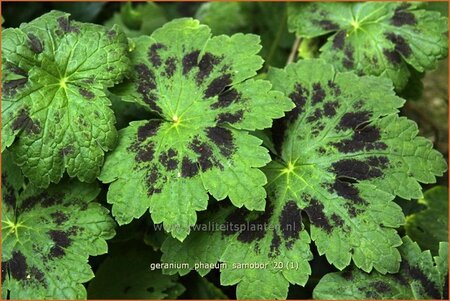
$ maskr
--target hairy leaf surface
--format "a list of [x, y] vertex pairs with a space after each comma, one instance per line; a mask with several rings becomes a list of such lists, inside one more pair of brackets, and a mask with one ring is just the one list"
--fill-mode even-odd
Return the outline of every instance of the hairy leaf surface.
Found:
[[123, 33], [116, 26], [108, 31], [103, 27], [97, 25], [69, 21], [69, 14], [53, 11], [23, 25], [19, 28], [10, 28], [2, 31], [2, 83], [3, 87], [2, 104], [2, 151], [8, 146], [14, 155], [14, 159], [28, 178], [37, 186], [46, 187], [52, 182], [58, 182], [66, 169], [70, 176], [85, 182], [93, 182], [99, 173], [104, 159], [104, 152], [114, 147], [117, 136], [114, 114], [109, 107], [110, 103], [105, 94], [105, 88], [113, 85], [121, 79], [129, 61], [127, 57], [128, 43]]
[[341, 3], [327, 3], [289, 4], [289, 29], [296, 32], [298, 36], [308, 38], [331, 34], [326, 43], [321, 49], [321, 57], [331, 63], [340, 71], [353, 70], [360, 74], [379, 75], [383, 74], [390, 78], [399, 90], [405, 86], [410, 75], [408, 64], [420, 72], [433, 69], [437, 66], [437, 61], [447, 56], [448, 47], [447, 28], [448, 20], [437, 12], [423, 10], [420, 3], [381, 2]]
[[107, 253], [107, 245], [104, 239], [109, 239], [114, 236], [114, 222], [108, 214], [108, 210], [93, 201], [99, 192], [97, 185], [86, 184], [74, 181], [63, 182], [56, 186], [51, 186], [44, 191], [31, 185], [24, 185], [23, 179], [18, 172], [18, 167], [12, 163], [11, 154], [4, 152], [2, 160], [3, 165], [2, 172], [2, 293], [4, 298], [9, 294], [10, 299], [86, 299], [86, 291], [82, 283], [89, 281], [94, 275], [88, 263], [88, 257]]
[[[404, 217], [400, 207], [392, 201], [397, 194], [407, 199], [422, 197], [419, 182], [428, 183], [435, 181], [435, 175], [442, 175], [447, 166], [441, 154], [434, 150], [430, 141], [417, 136], [417, 128], [414, 123], [396, 115], [404, 101], [394, 95], [392, 84], [386, 79], [367, 76], [358, 78], [354, 73], [335, 73], [332, 66], [320, 60], [308, 60], [287, 66], [285, 70], [271, 69], [269, 77], [276, 88], [287, 93], [297, 107], [274, 125], [274, 137], [283, 138], [275, 140], [279, 157], [264, 168], [268, 181], [266, 188], [268, 196], [265, 213], [251, 212], [230, 207], [219, 209], [203, 223], [224, 226], [220, 231], [195, 231], [182, 243], [170, 238], [163, 245], [163, 262], [189, 262], [192, 269], [197, 262], [223, 262], [229, 265], [221, 268], [221, 284], [226, 285], [237, 284], [238, 298], [248, 299], [263, 298], [287, 298], [289, 283], [304, 285], [311, 273], [308, 261], [312, 259], [309, 243], [312, 238], [320, 255], [325, 254], [330, 263], [342, 270], [352, 261], [366, 273], [374, 269], [382, 273], [399, 271], [400, 257], [397, 247], [401, 245], [401, 239], [394, 228], [404, 223]], [[268, 269], [233, 269], [233, 263], [269, 262]], [[168, 273], [186, 274], [190, 269], [167, 269]], [[303, 217], [308, 217], [310, 224], [309, 233], [303, 226]], [[207, 274], [208, 269], [198, 268], [200, 275]], [[238, 228], [230, 228], [233, 223]]]
[[396, 299], [400, 300], [423, 299], [448, 299], [448, 242], [441, 242], [439, 245], [439, 256], [432, 258], [430, 251], [425, 251], [421, 252], [420, 247], [407, 236], [403, 240], [403, 244], [399, 249], [402, 257], [402, 261], [400, 269], [397, 274], [388, 274], [384, 275], [374, 271], [369, 274], [363, 272], [352, 268], [342, 272], [328, 274], [324, 276], [314, 290], [313, 295], [314, 299]]
[[129, 223], [133, 219], [141, 216], [149, 207], [154, 223], [164, 222], [164, 228], [182, 241], [189, 232], [189, 227], [196, 223], [196, 212], [207, 208], [208, 192], [219, 201], [229, 196], [235, 206], [259, 210], [264, 209], [266, 195], [263, 186], [267, 181], [263, 173], [258, 168], [271, 161], [266, 149], [260, 147], [261, 141], [246, 131], [270, 127], [274, 118], [282, 117], [294, 104], [279, 92], [271, 91], [271, 84], [267, 81], [250, 79], [262, 65], [262, 59], [256, 55], [260, 48], [258, 36], [239, 34], [229, 37], [224, 35], [212, 37], [209, 28], [191, 19], [179, 19], [168, 23], [148, 37], [144, 36], [134, 40], [136, 48], [132, 55], [132, 73], [128, 81], [116, 91], [126, 100], [140, 103], [160, 116], [156, 119], [132, 122], [130, 126], [120, 131], [119, 145], [107, 159], [100, 178], [105, 183], [111, 183], [107, 199], [113, 206], [112, 212], [119, 224]]
[[443, 186], [437, 186], [426, 191], [422, 199], [419, 200], [419, 204], [424, 204], [427, 208], [412, 215], [407, 218], [405, 227], [407, 235], [413, 240], [419, 244], [422, 249], [429, 249], [433, 254], [437, 254], [439, 242], [448, 240], [448, 188]]

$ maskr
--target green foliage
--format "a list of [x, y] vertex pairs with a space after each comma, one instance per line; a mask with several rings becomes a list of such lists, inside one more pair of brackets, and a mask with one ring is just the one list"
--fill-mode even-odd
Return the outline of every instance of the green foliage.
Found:
[[[425, 137], [431, 137], [440, 151], [447, 154], [447, 86], [447, 72], [430, 72], [448, 52], [446, 4], [383, 2], [341, 3], [122, 3], [83, 3], [3, 4], [5, 20], [2, 41], [2, 299], [277, 299], [296, 298], [357, 299], [448, 299], [448, 188], [428, 185], [423, 195], [421, 184], [432, 184], [447, 171], [447, 162]], [[79, 21], [94, 21], [105, 26], [70, 20], [69, 13]], [[58, 7], [66, 12], [50, 11]]]
[[110, 103], [103, 90], [120, 81], [128, 67], [127, 40], [123, 33], [116, 27], [108, 31], [101, 26], [70, 21], [68, 14], [54, 11], [23, 25], [18, 29], [9, 28], [3, 31], [2, 42], [2, 82], [3, 86], [2, 109], [3, 126], [2, 131], [2, 151], [9, 147], [16, 163], [20, 166], [24, 174], [37, 186], [46, 187], [52, 182], [59, 182], [66, 169], [70, 177], [75, 177], [84, 182], [92, 182], [98, 175], [103, 163], [104, 152], [113, 148], [117, 137], [114, 114], [109, 107]]
[[[394, 94], [392, 85], [388, 80], [366, 76], [358, 79], [353, 73], [336, 73], [331, 66], [319, 60], [308, 60], [287, 66], [285, 70], [273, 69], [269, 72], [269, 78], [276, 89], [285, 92], [296, 104], [296, 108], [275, 124], [273, 130], [279, 157], [264, 168], [268, 181], [266, 188], [268, 195], [265, 213], [249, 212], [231, 207], [219, 209], [203, 222], [230, 226], [231, 230], [200, 232], [193, 233], [182, 243], [170, 238], [163, 245], [163, 262], [189, 262], [192, 268], [196, 262], [223, 262], [229, 265], [221, 269], [221, 284], [226, 285], [237, 284], [237, 296], [244, 299], [267, 298], [286, 299], [289, 283], [304, 285], [311, 273], [308, 261], [312, 259], [309, 243], [313, 239], [320, 255], [325, 254], [329, 262], [341, 270], [349, 265], [352, 259], [358, 268], [370, 273], [373, 268], [382, 273], [398, 271], [401, 256], [396, 248], [401, 245], [401, 239], [395, 229], [404, 223], [404, 217], [400, 207], [392, 201], [396, 194], [407, 199], [421, 197], [421, 189], [418, 182], [429, 183], [446, 170], [446, 164], [441, 154], [434, 150], [430, 142], [416, 135], [418, 130], [413, 122], [397, 116], [398, 109], [405, 102]], [[233, 269], [233, 263], [270, 263], [267, 269]], [[263, 231], [238, 228], [247, 224], [267, 227]], [[306, 230], [302, 222], [302, 210], [308, 215], [310, 230]], [[173, 269], [166, 272], [186, 274], [190, 269]], [[198, 269], [201, 275], [207, 274], [208, 269]], [[280, 269], [276, 264], [281, 261], [285, 266]], [[233, 231], [232, 224], [240, 226]], [[387, 101], [379, 103], [381, 97]], [[294, 263], [294, 270], [289, 264]]]
[[229, 196], [235, 206], [259, 210], [264, 209], [265, 192], [263, 186], [266, 182], [264, 174], [258, 169], [270, 161], [267, 151], [260, 146], [260, 140], [248, 134], [248, 130], [263, 129], [271, 126], [272, 119], [282, 117], [284, 112], [292, 108], [292, 103], [279, 92], [270, 91], [271, 85], [267, 81], [250, 79], [262, 65], [262, 59], [256, 55], [260, 48], [258, 36], [253, 35], [211, 36], [209, 28], [191, 19], [179, 19], [168, 23], [149, 37], [141, 37], [134, 40], [136, 47], [131, 56], [133, 70], [128, 79], [117, 91], [125, 100], [136, 101], [159, 115], [157, 119], [132, 122], [130, 126], [120, 131], [119, 145], [106, 160], [100, 179], [105, 183], [111, 183], [108, 194], [108, 202], [113, 204], [112, 212], [119, 224], [125, 224], [142, 215], [149, 207], [155, 223], [164, 223], [164, 228], [182, 241], [196, 221], [196, 212], [207, 208], [208, 192], [219, 201]]
[[158, 5], [151, 2], [135, 6], [130, 2], [129, 2], [121, 6], [120, 12], [114, 14], [112, 18], [105, 22], [105, 26], [112, 27], [115, 25], [119, 25], [128, 37], [137, 37], [141, 35], [149, 35], [156, 29], [168, 21], [162, 8]]
[[339, 71], [354, 70], [359, 74], [382, 75], [389, 77], [394, 83], [395, 87], [400, 90], [405, 86], [410, 75], [408, 65], [420, 72], [436, 68], [438, 60], [447, 56], [448, 48], [448, 40], [447, 36], [448, 20], [437, 12], [422, 10], [419, 3], [386, 2], [332, 3], [322, 3], [293, 3], [289, 5], [289, 29], [296, 32], [298, 36], [308, 38], [331, 34], [321, 49], [321, 57], [334, 65]]
[[196, 13], [196, 17], [200, 22], [209, 26], [215, 35], [223, 34], [227, 34], [229, 35], [237, 32], [242, 29], [246, 26], [248, 26], [248, 23], [242, 7], [242, 3], [236, 2], [209, 2], [201, 5]]
[[162, 275], [160, 270], [150, 270], [150, 263], [158, 263], [159, 259], [159, 255], [143, 244], [136, 241], [128, 241], [124, 243], [114, 244], [109, 251], [110, 255], [100, 266], [93, 281], [89, 284], [88, 295], [89, 299], [152, 299], [156, 300], [163, 299], [175, 299], [181, 295], [185, 290], [183, 286], [177, 282], [177, 277]]
[[437, 186], [425, 192], [423, 198], [419, 200], [419, 204], [423, 204], [427, 208], [408, 217], [405, 226], [407, 235], [414, 241], [418, 243], [422, 249], [428, 249], [434, 254], [438, 253], [439, 242], [448, 241], [448, 188], [443, 186]]
[[400, 300], [423, 299], [448, 299], [448, 243], [441, 242], [439, 245], [439, 255], [433, 259], [431, 255], [430, 251], [421, 252], [419, 246], [406, 236], [403, 240], [403, 245], [399, 248], [402, 258], [402, 263], [399, 271], [394, 274], [382, 274], [375, 271], [369, 274], [363, 272], [353, 268], [337, 273], [331, 273], [323, 277], [314, 290], [313, 295], [315, 299], [341, 299], [345, 300], [354, 299], [396, 299]]
[[102, 10], [106, 4], [106, 2], [82, 2], [74, 3], [60, 2], [52, 3], [52, 7], [56, 10], [63, 11], [69, 13], [73, 19], [78, 21], [85, 22], [93, 22]]
[[266, 62], [265, 70], [269, 66], [276, 66], [281, 67], [285, 65], [295, 36], [287, 31], [287, 7], [286, 3], [266, 2], [211, 2], [202, 4], [197, 11], [196, 16], [201, 22], [209, 26], [214, 34], [232, 34], [240, 32], [247, 33], [257, 33], [261, 38], [261, 44], [263, 47], [261, 51], [261, 55]]
[[51, 186], [45, 190], [39, 189], [29, 184], [25, 184], [18, 168], [13, 164], [10, 152], [4, 152], [2, 158], [2, 262], [2, 297], [5, 298], [9, 294], [10, 299], [86, 299], [86, 291], [82, 283], [89, 281], [94, 275], [87, 262], [89, 256], [107, 253], [107, 246], [105, 240], [114, 237], [114, 223], [108, 214], [108, 210], [93, 201], [101, 190], [95, 185], [87, 184], [74, 181], [60, 183], [58, 186]]

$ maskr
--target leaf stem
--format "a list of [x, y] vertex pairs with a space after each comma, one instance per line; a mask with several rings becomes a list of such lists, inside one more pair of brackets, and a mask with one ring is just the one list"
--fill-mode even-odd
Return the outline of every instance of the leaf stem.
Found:
[[287, 7], [284, 11], [284, 13], [277, 31], [275, 38], [272, 43], [269, 53], [265, 62], [264, 69], [266, 73], [267, 71], [273, 56], [279, 43], [281, 36], [286, 24], [287, 20]]
[[301, 41], [301, 38], [297, 36], [292, 46], [290, 54], [286, 63], [286, 65], [290, 64], [290, 63], [294, 62], [294, 61], [297, 56], [296, 54], [297, 54]]

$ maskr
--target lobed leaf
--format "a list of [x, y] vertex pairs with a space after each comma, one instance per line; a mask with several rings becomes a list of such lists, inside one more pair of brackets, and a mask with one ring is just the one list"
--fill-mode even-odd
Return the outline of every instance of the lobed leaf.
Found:
[[94, 275], [88, 263], [88, 257], [107, 253], [107, 245], [105, 240], [113, 237], [115, 233], [113, 221], [108, 214], [108, 210], [93, 201], [100, 191], [97, 186], [73, 181], [64, 182], [56, 186], [51, 186], [45, 190], [39, 189], [31, 185], [24, 185], [23, 181], [17, 175], [18, 168], [12, 162], [12, 155], [6, 151], [3, 155], [2, 182], [2, 298], [9, 295], [9, 299], [86, 299], [86, 291], [82, 283], [89, 281]]
[[242, 3], [236, 2], [208, 2], [202, 4], [197, 11], [195, 18], [199, 20], [200, 22], [209, 26], [214, 34], [231, 34], [235, 33], [249, 25], [242, 7]]
[[[221, 225], [223, 229], [193, 232], [183, 243], [169, 237], [164, 243], [162, 261], [166, 263], [189, 262], [189, 267], [176, 266], [167, 268], [166, 272], [186, 274], [200, 262], [213, 263], [220, 262], [228, 264], [221, 267], [221, 284], [226, 285], [237, 284], [237, 297], [241, 299], [282, 299], [287, 297], [289, 283], [304, 285], [311, 273], [308, 261], [312, 259], [309, 243], [313, 239], [320, 255], [324, 254], [329, 262], [341, 270], [348, 266], [352, 260], [358, 268], [368, 272], [374, 269], [383, 274], [399, 271], [400, 255], [397, 248], [402, 242], [395, 229], [404, 223], [404, 216], [400, 207], [392, 201], [396, 194], [407, 199], [422, 197], [419, 182], [431, 183], [446, 170], [446, 163], [441, 154], [432, 149], [432, 143], [418, 136], [416, 124], [396, 114], [404, 101], [395, 95], [390, 80], [370, 76], [358, 77], [352, 73], [336, 73], [332, 66], [320, 60], [308, 60], [287, 66], [284, 70], [272, 68], [268, 75], [276, 89], [284, 92], [296, 103], [296, 108], [274, 124], [273, 131], [278, 157], [264, 168], [268, 181], [266, 188], [268, 196], [265, 212], [261, 213], [228, 207], [215, 209], [201, 224]], [[233, 263], [269, 263], [266, 269], [250, 269], [234, 268]], [[198, 272], [203, 276], [210, 270], [197, 265]], [[302, 224], [305, 217], [309, 219], [309, 231]]]
[[405, 226], [406, 233], [413, 241], [417, 242], [422, 249], [429, 249], [434, 254], [438, 253], [439, 242], [448, 240], [448, 188], [443, 186], [437, 186], [430, 189], [425, 192], [423, 198], [419, 200], [419, 204], [426, 206], [427, 208], [408, 217]]
[[46, 187], [52, 182], [58, 182], [66, 169], [70, 177], [75, 177], [84, 182], [93, 182], [101, 170], [105, 152], [113, 148], [117, 137], [114, 114], [110, 108], [110, 102], [105, 93], [105, 89], [120, 81], [128, 66], [128, 44], [125, 36], [117, 26], [108, 31], [103, 27], [97, 25], [70, 21], [67, 13], [52, 11], [28, 23], [22, 24], [20, 28], [10, 28], [2, 31], [2, 82], [3, 86], [2, 109], [3, 126], [2, 131], [2, 151], [8, 147], [14, 155], [14, 160], [21, 168], [24, 174], [37, 186]]
[[342, 3], [311, 3], [305, 4], [293, 3], [289, 5], [289, 29], [301, 37], [309, 38], [331, 34], [321, 49], [321, 57], [335, 66], [340, 71], [355, 70], [358, 74], [383, 75], [391, 79], [398, 90], [402, 89], [406, 84], [410, 76], [409, 65], [420, 72], [436, 68], [438, 60], [446, 57], [448, 50], [448, 40], [447, 35], [448, 19], [441, 16], [438, 12], [423, 10], [420, 3], [387, 2]]
[[330, 273], [324, 276], [314, 290], [313, 295], [315, 299], [399, 299], [407, 300], [416, 299], [448, 299], [448, 242], [441, 242], [439, 245], [439, 256], [432, 258], [430, 251], [421, 251], [418, 245], [407, 236], [403, 238], [403, 244], [399, 249], [402, 256], [402, 263], [398, 273], [384, 275], [374, 271], [369, 274], [363, 272], [355, 269], [350, 269], [342, 272], [334, 273]]
[[110, 19], [105, 22], [105, 26], [111, 28], [115, 25], [119, 25], [125, 33], [127, 37], [137, 37], [141, 35], [150, 35], [155, 30], [168, 21], [164, 9], [157, 4], [152, 2], [148, 2], [143, 4], [135, 5], [129, 2], [121, 4], [120, 12], [115, 13]]
[[112, 212], [119, 224], [125, 224], [142, 215], [149, 207], [154, 223], [164, 223], [164, 228], [176, 238], [183, 240], [189, 232], [189, 227], [196, 223], [196, 212], [207, 208], [208, 192], [217, 200], [222, 200], [228, 195], [235, 206], [263, 211], [265, 194], [263, 186], [266, 182], [264, 174], [259, 169], [271, 160], [266, 150], [260, 146], [261, 140], [248, 134], [248, 131], [270, 127], [274, 118], [282, 117], [293, 106], [292, 102], [279, 92], [271, 91], [271, 84], [267, 81], [250, 79], [262, 65], [262, 59], [256, 55], [260, 48], [258, 36], [239, 34], [229, 37], [224, 35], [212, 37], [209, 28], [191, 19], [179, 19], [168, 23], [148, 37], [144, 36], [134, 40], [136, 47], [132, 54], [132, 72], [127, 82], [115, 91], [125, 100], [138, 102], [157, 114], [160, 118], [133, 122], [120, 132], [119, 145], [107, 159], [99, 178], [105, 183], [111, 183], [108, 194], [108, 202], [113, 204]]
[[441, 154], [432, 148], [431, 142], [421, 137], [416, 137], [418, 131], [415, 123], [397, 115], [398, 109], [405, 101], [395, 96], [390, 80], [368, 76], [359, 78], [352, 73], [336, 73], [331, 66], [319, 60], [310, 60], [287, 66], [285, 70], [274, 69], [268, 74], [275, 88], [285, 92], [298, 106], [274, 128], [274, 137], [278, 137], [279, 153], [282, 159], [271, 163], [265, 168], [268, 179], [274, 179], [274, 183], [268, 185], [268, 190], [273, 185], [286, 194], [286, 198], [295, 200], [300, 208], [306, 211], [311, 223], [311, 234], [320, 254], [325, 254], [329, 262], [341, 270], [349, 265], [352, 259], [359, 268], [367, 272], [374, 268], [382, 273], [398, 271], [400, 258], [396, 248], [402, 243], [395, 229], [404, 223], [404, 217], [400, 207], [391, 201], [397, 195], [405, 199], [420, 198], [422, 194], [419, 183], [431, 183], [446, 170], [446, 162]]
[[[301, 211], [294, 202], [275, 198], [275, 192], [271, 190], [268, 198], [266, 211], [262, 213], [252, 212], [242, 208], [238, 209], [231, 206], [214, 208], [205, 220], [194, 227], [195, 231], [182, 242], [169, 237], [163, 244], [162, 249], [163, 255], [161, 259], [163, 263], [174, 264], [173, 268], [169, 266], [163, 271], [167, 273], [184, 275], [195, 269], [202, 276], [206, 275], [213, 268], [220, 268], [222, 285], [237, 285], [237, 299], [285, 299], [288, 293], [289, 283], [305, 285], [311, 272], [308, 262], [312, 257], [309, 244], [310, 240], [309, 234], [305, 231], [302, 221]], [[181, 266], [187, 262], [188, 267]]]

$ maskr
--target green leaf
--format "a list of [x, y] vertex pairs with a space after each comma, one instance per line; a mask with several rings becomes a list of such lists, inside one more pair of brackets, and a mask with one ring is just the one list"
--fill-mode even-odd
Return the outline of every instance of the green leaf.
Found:
[[424, 88], [423, 79], [425, 75], [425, 72], [419, 72], [410, 66], [409, 67], [410, 76], [408, 81], [404, 88], [399, 94], [399, 96], [407, 100], [412, 100], [417, 101], [422, 99], [423, 95]]
[[[312, 255], [309, 244], [310, 238], [302, 223], [301, 211], [293, 201], [287, 201], [281, 195], [276, 198], [274, 190], [268, 190], [267, 210], [263, 213], [234, 208], [233, 206], [215, 208], [211, 208], [210, 212], [217, 212], [211, 214], [201, 222], [194, 226], [194, 231], [182, 242], [170, 237], [164, 242], [161, 249], [163, 253], [162, 262], [174, 265], [166, 267], [164, 273], [185, 275], [191, 270], [197, 270], [201, 276], [205, 275], [213, 268], [220, 268], [222, 285], [237, 285], [237, 299], [285, 299], [288, 293], [289, 283], [305, 285], [311, 272], [308, 262], [312, 259]], [[188, 263], [187, 267], [182, 265]]]
[[116, 27], [108, 31], [103, 27], [91, 24], [73, 22], [68, 19], [69, 15], [61, 12], [53, 11], [17, 28], [4, 30], [2, 38], [2, 62], [3, 82], [2, 117], [3, 121], [2, 136], [2, 151], [9, 146], [14, 156], [14, 160], [21, 168], [24, 174], [37, 186], [46, 187], [52, 182], [58, 182], [66, 169], [70, 177], [75, 177], [84, 182], [93, 182], [98, 175], [104, 159], [104, 152], [114, 147], [118, 132], [114, 129], [115, 117], [109, 106], [111, 101], [105, 96], [105, 88], [113, 85], [119, 81], [128, 67], [127, 49], [128, 45], [125, 35]]
[[368, 272], [374, 268], [382, 273], [394, 272], [398, 269], [400, 257], [396, 248], [402, 243], [395, 229], [404, 223], [404, 217], [400, 207], [392, 201], [396, 195], [405, 199], [420, 198], [422, 194], [419, 183], [434, 183], [436, 175], [442, 175], [446, 168], [446, 162], [441, 154], [433, 149], [430, 141], [421, 137], [416, 137], [418, 131], [415, 123], [397, 115], [398, 109], [405, 101], [394, 95], [392, 84], [387, 79], [368, 76], [359, 78], [352, 73], [335, 73], [331, 65], [319, 60], [307, 60], [287, 66], [285, 70], [272, 69], [269, 76], [275, 88], [290, 96], [297, 106], [285, 119], [274, 127], [274, 135], [280, 140], [275, 144], [281, 146], [279, 152], [282, 160], [273, 161], [266, 167], [268, 179], [275, 179], [272, 185], [284, 187], [279, 191], [286, 194], [285, 199], [294, 199], [307, 214], [311, 223], [311, 234], [320, 254], [325, 254], [329, 262], [341, 270], [349, 265], [352, 258], [358, 267]]
[[149, 207], [154, 223], [164, 223], [164, 228], [176, 238], [183, 240], [189, 232], [189, 227], [196, 223], [196, 211], [206, 210], [209, 192], [217, 201], [229, 196], [235, 206], [258, 210], [264, 210], [266, 192], [262, 186], [267, 182], [264, 174], [258, 169], [270, 161], [267, 150], [260, 146], [262, 141], [246, 132], [270, 127], [274, 118], [282, 117], [294, 104], [281, 93], [272, 90], [269, 81], [251, 79], [262, 64], [262, 59], [256, 55], [260, 48], [258, 36], [239, 34], [229, 37], [224, 35], [212, 37], [209, 28], [191, 19], [178, 19], [167, 24], [153, 33], [151, 37], [141, 37], [134, 40], [136, 48], [132, 53], [132, 63], [133, 71], [128, 81], [117, 90], [125, 100], [134, 101], [147, 107], [158, 114], [160, 118], [132, 122], [130, 126], [120, 131], [119, 145], [108, 157], [99, 178], [105, 183], [111, 183], [108, 194], [108, 202], [113, 204], [112, 212], [119, 224], [125, 224], [143, 215]]
[[416, 3], [388, 2], [363, 2], [359, 3], [313, 3], [303, 4], [293, 3], [289, 5], [289, 29], [296, 32], [297, 36], [310, 38], [332, 33], [321, 49], [321, 57], [335, 66], [339, 71], [354, 70], [359, 74], [378, 75], [385, 75], [393, 81], [396, 88], [400, 90], [405, 86], [410, 75], [408, 64], [420, 72], [436, 68], [438, 60], [446, 57], [448, 50], [447, 26], [448, 21], [446, 17], [442, 17], [439, 13], [420, 9], [420, 4]]
[[422, 249], [429, 249], [433, 254], [437, 254], [439, 242], [448, 240], [448, 188], [443, 186], [437, 186], [430, 189], [425, 192], [423, 198], [419, 200], [419, 203], [425, 205], [426, 209], [412, 215], [407, 218], [405, 227], [406, 231], [406, 234], [419, 244]]
[[403, 240], [403, 244], [399, 249], [402, 256], [402, 263], [398, 273], [384, 275], [374, 271], [369, 274], [363, 272], [355, 269], [350, 269], [343, 272], [331, 273], [324, 276], [314, 290], [313, 295], [315, 299], [401, 299], [405, 300], [418, 299], [448, 299], [448, 242], [441, 242], [439, 245], [439, 256], [432, 258], [430, 251], [421, 251], [418, 245], [406, 236]]
[[115, 25], [119, 25], [128, 37], [137, 37], [141, 35], [150, 35], [153, 31], [167, 22], [167, 19], [164, 10], [157, 4], [150, 2], [143, 4], [134, 5], [129, 2], [122, 5], [119, 13], [115, 13], [112, 18], [105, 22], [105, 26], [112, 27]]
[[[237, 284], [237, 297], [244, 299], [282, 299], [287, 297], [289, 283], [304, 285], [311, 272], [308, 261], [312, 259], [310, 240], [314, 240], [320, 256], [324, 254], [330, 263], [342, 270], [352, 261], [366, 273], [374, 269], [382, 273], [399, 271], [400, 257], [397, 248], [402, 242], [395, 229], [404, 223], [404, 216], [400, 207], [392, 201], [397, 194], [407, 199], [421, 197], [421, 188], [418, 182], [435, 182], [435, 175], [442, 175], [446, 168], [446, 163], [441, 154], [434, 150], [428, 140], [416, 136], [417, 128], [414, 123], [396, 115], [404, 100], [395, 96], [391, 82], [386, 79], [369, 76], [359, 77], [352, 73], [336, 73], [332, 66], [320, 60], [305, 60], [282, 69], [270, 69], [269, 76], [275, 88], [285, 92], [298, 106], [273, 126], [276, 147], [279, 157], [264, 168], [268, 181], [266, 188], [268, 196], [265, 213], [261, 213], [232, 208], [210, 209], [214, 214], [195, 226], [218, 225], [220, 230], [203, 231], [201, 227], [182, 242], [169, 238], [162, 245], [163, 262], [189, 263], [188, 267], [179, 266], [169, 267], [166, 272], [185, 274], [195, 267], [202, 276], [210, 269], [194, 265], [200, 262], [212, 263], [223, 262], [228, 267], [221, 267], [221, 284], [226, 285]], [[233, 269], [233, 263], [269, 263], [267, 269]], [[310, 225], [309, 232], [304, 228], [302, 219], [308, 217]], [[231, 223], [238, 225], [234, 231], [225, 227]], [[252, 229], [251, 225], [262, 225], [264, 230]], [[284, 264], [280, 269], [279, 261]]]
[[87, 22], [94, 22], [96, 18], [108, 2], [82, 2], [77, 3], [57, 2], [52, 3], [52, 7], [57, 10], [63, 11], [69, 13], [72, 17], [74, 19], [78, 21]]
[[251, 20], [248, 28], [249, 32], [260, 34], [263, 48], [260, 55], [266, 60], [265, 66], [267, 70], [269, 66], [284, 67], [287, 60], [296, 36], [288, 31], [288, 22], [287, 3], [279, 2], [271, 2], [242, 2], [241, 4], [246, 15], [247, 19]]
[[284, 66], [288, 58], [295, 36], [287, 31], [287, 7], [286, 3], [278, 2], [210, 2], [200, 5], [195, 17], [205, 24], [209, 26], [214, 34], [231, 34], [239, 32], [256, 34], [260, 35], [262, 48], [260, 55], [265, 59], [265, 70], [270, 66]]
[[96, 272], [96, 276], [89, 285], [88, 292], [89, 299], [151, 299], [155, 300], [166, 299], [175, 299], [181, 295], [185, 289], [181, 284], [176, 281], [178, 277], [162, 275], [161, 270], [155, 269], [151, 270], [151, 264], [159, 263], [159, 255], [143, 244], [136, 241], [130, 241], [125, 243], [116, 244], [112, 246], [108, 256], [100, 266]]
[[238, 2], [209, 2], [201, 5], [196, 13], [196, 19], [205, 24], [209, 26], [214, 34], [232, 34], [237, 32], [247, 26], [248, 22], [242, 8], [242, 4]]
[[51, 186], [45, 191], [30, 185], [25, 186], [23, 182], [17, 174], [18, 168], [12, 164], [11, 155], [8, 151], [3, 154], [2, 183], [2, 294], [4, 299], [9, 294], [9, 299], [86, 299], [86, 291], [82, 283], [89, 281], [94, 275], [88, 263], [88, 257], [107, 253], [107, 245], [105, 240], [113, 237], [115, 233], [113, 220], [109, 216], [108, 211], [97, 203], [93, 201], [100, 191], [96, 185], [86, 184], [74, 181], [65, 182], [55, 186]]
[[108, 93], [107, 95], [111, 102], [111, 108], [113, 111], [116, 118], [116, 128], [119, 130], [124, 128], [128, 126], [131, 121], [143, 119], [150, 119], [156, 117], [156, 114], [151, 112], [144, 106], [140, 104], [133, 102], [129, 102], [123, 101], [121, 97], [117, 96], [116, 94]]

